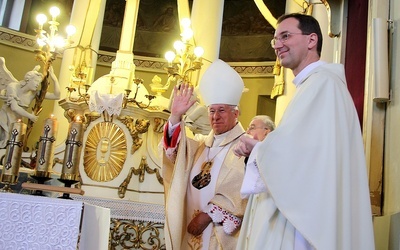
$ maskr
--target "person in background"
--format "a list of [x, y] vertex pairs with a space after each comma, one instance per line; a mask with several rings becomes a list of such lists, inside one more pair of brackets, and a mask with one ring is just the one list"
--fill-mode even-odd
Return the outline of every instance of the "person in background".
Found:
[[259, 141], [261, 141], [271, 132], [275, 129], [275, 125], [274, 123], [269, 116], [265, 115], [258, 115], [254, 117], [253, 117], [247, 129], [246, 133], [250, 135], [255, 139]]
[[[261, 141], [271, 132], [275, 129], [275, 125], [274, 123], [269, 116], [263, 115], [260, 115], [253, 117], [246, 131], [246, 134], [256, 140]], [[247, 165], [248, 158], [249, 157], [245, 157], [245, 162]]]
[[284, 15], [278, 19], [275, 33], [271, 43], [282, 66], [292, 70], [295, 77], [293, 82], [296, 86], [296, 92], [286, 109], [278, 126], [261, 142], [243, 135], [235, 149], [236, 156], [250, 156], [246, 167], [257, 169], [256, 174], [242, 183], [247, 189], [241, 191], [243, 196], [258, 194], [257, 198], [247, 208], [243, 221], [237, 249], [289, 249], [348, 250], [361, 249], [365, 250], [374, 249], [374, 239], [367, 173], [361, 129], [354, 103], [347, 88], [343, 64], [329, 64], [320, 60], [322, 45], [322, 35], [318, 20], [308, 15], [295, 13]]
[[223, 61], [218, 59], [210, 65], [203, 75], [199, 85], [199, 91], [208, 110], [208, 117], [212, 130], [206, 137], [201, 137], [202, 141], [191, 139], [186, 136], [183, 116], [196, 101], [193, 96], [193, 88], [184, 83], [174, 89], [170, 117], [164, 129], [164, 136], [162, 142], [164, 149], [162, 171], [164, 181], [166, 216], [164, 231], [165, 232], [166, 249], [235, 249], [243, 215], [248, 201], [240, 197], [240, 190], [244, 172], [244, 165], [243, 158], [239, 159], [233, 152], [234, 146], [245, 132], [238, 119], [239, 113], [238, 105], [245, 85], [239, 74]]

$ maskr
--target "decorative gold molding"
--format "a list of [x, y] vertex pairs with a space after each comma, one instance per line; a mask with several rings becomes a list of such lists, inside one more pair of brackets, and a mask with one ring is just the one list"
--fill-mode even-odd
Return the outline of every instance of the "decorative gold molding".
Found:
[[327, 11], [329, 24], [328, 29], [328, 34], [331, 38], [338, 37], [340, 36], [341, 32], [342, 9], [341, 9], [343, 2], [343, 0], [329, 0], [329, 4], [327, 0], [322, 0], [320, 1], [324, 4]]
[[116, 249], [137, 249], [152, 250], [165, 249], [164, 236], [164, 224], [160, 223], [139, 221], [131, 220], [111, 219], [111, 225], [109, 239], [109, 249], [113, 250]]
[[141, 162], [138, 168], [136, 169], [133, 167], [131, 167], [127, 176], [118, 189], [118, 195], [121, 199], [125, 197], [125, 194], [133, 174], [138, 175], [139, 177], [139, 182], [143, 182], [144, 181], [145, 173], [152, 174], [156, 174], [157, 179], [160, 184], [163, 185], [163, 179], [160, 174], [158, 169], [157, 168], [151, 169], [147, 163], [146, 158], [145, 156], [142, 156]]
[[142, 138], [139, 137], [139, 134], [142, 134], [147, 132], [150, 124], [149, 120], [145, 119], [138, 119], [134, 122], [135, 119], [133, 117], [125, 115], [126, 116], [122, 116], [118, 117], [118, 121], [119, 120], [124, 124], [125, 124], [129, 131], [131, 135], [133, 142], [132, 140], [131, 154], [133, 154], [141, 147], [143, 142]]
[[161, 118], [156, 117], [155, 119], [154, 117], [154, 126], [153, 131], [157, 133], [163, 133], [164, 126], [168, 120]]

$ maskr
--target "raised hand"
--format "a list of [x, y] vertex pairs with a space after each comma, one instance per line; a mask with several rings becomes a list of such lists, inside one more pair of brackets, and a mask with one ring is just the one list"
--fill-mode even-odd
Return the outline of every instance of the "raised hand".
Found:
[[173, 125], [181, 121], [182, 115], [186, 113], [186, 112], [196, 101], [193, 97], [192, 99], [193, 91], [193, 87], [190, 87], [190, 85], [186, 83], [182, 83], [179, 87], [175, 86], [174, 88], [172, 105], [171, 106], [171, 114], [169, 119], [170, 121]]

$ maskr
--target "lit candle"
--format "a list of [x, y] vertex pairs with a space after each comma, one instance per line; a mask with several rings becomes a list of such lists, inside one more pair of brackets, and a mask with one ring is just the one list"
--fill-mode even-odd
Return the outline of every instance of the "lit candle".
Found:
[[51, 117], [47, 118], [44, 125], [43, 130], [42, 136], [40, 136], [36, 163], [35, 176], [40, 177], [50, 177], [50, 171], [52, 167], [54, 154], [54, 142], [55, 142], [58, 129], [58, 125], [56, 117], [52, 114]]
[[63, 165], [62, 171], [60, 179], [65, 180], [70, 180], [79, 181], [79, 165], [80, 155], [82, 143], [83, 129], [83, 125], [80, 116], [77, 116], [75, 120], [71, 122], [69, 128], [66, 143]]
[[25, 138], [26, 134], [27, 125], [24, 124], [20, 119], [13, 123], [9, 134], [9, 138], [10, 138], [7, 142], [6, 151], [4, 159], [1, 181], [3, 183], [15, 184], [18, 179], [19, 170], [21, 162], [23, 146], [23, 142]]

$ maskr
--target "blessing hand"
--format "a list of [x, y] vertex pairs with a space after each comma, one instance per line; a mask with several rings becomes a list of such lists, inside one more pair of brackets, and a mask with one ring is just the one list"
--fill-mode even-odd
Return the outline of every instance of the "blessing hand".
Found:
[[179, 122], [180, 122], [182, 115], [186, 113], [186, 112], [196, 101], [195, 99], [191, 99], [191, 98], [193, 94], [193, 87], [192, 87], [187, 83], [182, 83], [179, 87], [175, 86], [174, 88], [173, 95], [173, 99], [171, 107], [171, 110], [170, 121], [173, 125]]

